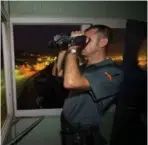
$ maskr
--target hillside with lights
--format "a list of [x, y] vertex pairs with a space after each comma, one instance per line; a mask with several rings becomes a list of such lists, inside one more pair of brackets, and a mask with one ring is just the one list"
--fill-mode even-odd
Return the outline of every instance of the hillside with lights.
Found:
[[[17, 56], [15, 60], [15, 69], [16, 79], [25, 77], [29, 77], [42, 70], [48, 66], [50, 64], [56, 60], [56, 57], [51, 56], [47, 55], [36, 54], [28, 53], [23, 53], [19, 55], [19, 57]], [[138, 59], [138, 64], [140, 67], [145, 69], [147, 66], [147, 60], [146, 56], [140, 56]], [[122, 56], [108, 56], [108, 58], [111, 58], [116, 62], [120, 64], [122, 61], [123, 60]]]

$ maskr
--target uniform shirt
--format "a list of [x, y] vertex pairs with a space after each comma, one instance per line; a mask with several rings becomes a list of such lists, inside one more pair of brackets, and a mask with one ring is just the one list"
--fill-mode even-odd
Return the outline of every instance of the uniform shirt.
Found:
[[[90, 85], [90, 89], [86, 91], [71, 91], [69, 94], [68, 98], [65, 100], [63, 108], [63, 113], [65, 117], [69, 122], [74, 123], [78, 123], [82, 125], [96, 125], [100, 124], [102, 113], [103, 112], [101, 112], [104, 107], [110, 100], [109, 96], [113, 96], [119, 91], [119, 87], [122, 80], [122, 74], [121, 70], [116, 67], [114, 67], [114, 63], [111, 59], [107, 59], [103, 61], [92, 65], [87, 65], [83, 70], [81, 66], [80, 72], [88, 79]], [[109, 98], [104, 100], [101, 99], [107, 98]]]

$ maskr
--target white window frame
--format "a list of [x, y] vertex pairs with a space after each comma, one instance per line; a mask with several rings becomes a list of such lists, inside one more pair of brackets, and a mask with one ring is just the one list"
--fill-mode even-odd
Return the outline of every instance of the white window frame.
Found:
[[2, 33], [3, 49], [4, 68], [5, 78], [5, 83], [6, 99], [7, 115], [4, 123], [1, 129], [1, 139], [2, 145], [5, 140], [8, 133], [8, 129], [9, 130], [11, 126], [11, 122], [13, 117], [13, 112], [14, 114], [13, 109], [14, 111], [13, 106], [13, 98], [12, 94], [13, 96], [12, 90], [11, 71], [11, 67], [10, 60], [11, 62], [10, 46], [10, 33], [9, 29], [10, 27], [9, 22], [6, 17], [6, 22], [1, 22], [2, 24]]
[[[11, 39], [11, 49], [12, 61], [11, 59], [12, 65], [12, 67], [13, 71], [15, 68], [14, 50], [14, 46], [13, 29], [13, 25], [16, 24], [28, 25], [28, 24], [32, 25], [32, 24], [36, 25], [51, 24], [79, 24], [88, 26], [86, 25], [90, 24], [104, 24], [109, 26], [113, 28], [125, 28], [126, 26], [126, 20], [124, 19], [101, 19], [83, 18], [52, 18], [34, 17], [11, 17], [10, 20]], [[25, 110], [17, 110], [16, 93], [16, 84], [14, 71], [13, 72], [13, 91], [14, 113], [16, 117], [25, 117], [42, 116], [59, 116], [62, 110], [63, 109], [43, 109]]]

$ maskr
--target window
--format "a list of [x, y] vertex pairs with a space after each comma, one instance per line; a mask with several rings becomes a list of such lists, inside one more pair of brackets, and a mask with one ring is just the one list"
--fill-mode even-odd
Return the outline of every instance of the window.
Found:
[[[113, 38], [112, 42], [107, 51], [107, 53], [108, 57], [113, 59], [116, 63], [120, 65], [122, 62], [123, 58], [124, 42], [125, 33], [125, 29], [117, 28], [115, 29], [114, 27], [113, 32]], [[141, 44], [140, 49], [138, 56], [138, 63], [139, 67], [143, 69], [144, 70], [148, 69], [147, 68], [147, 41], [148, 40], [144, 39]]]
[[[60, 25], [13, 25], [14, 36], [14, 40], [15, 62], [15, 77], [16, 81], [17, 103], [17, 110], [38, 109], [49, 109], [62, 108], [64, 101], [67, 96], [67, 92], [62, 87], [61, 80], [56, 79], [52, 74], [53, 65], [56, 59], [56, 53], [48, 48], [48, 41], [52, 39], [57, 34], [62, 33], [69, 34], [71, 31], [80, 29], [80, 25]], [[107, 55], [119, 64], [121, 64], [124, 46], [124, 38], [125, 28], [113, 28], [113, 40], [111, 44], [108, 49]]]
[[138, 56], [138, 64], [140, 67], [142, 69], [146, 71], [147, 69], [147, 39], [146, 39], [142, 40], [142, 41], [140, 49]]
[[6, 97], [6, 93], [5, 78], [4, 63], [3, 51], [3, 47], [2, 34], [2, 29], [1, 31], [1, 127], [2, 127], [4, 123], [7, 116], [7, 110]]
[[[66, 24], [36, 25], [26, 24], [24, 25], [16, 24], [13, 25], [14, 39], [15, 65], [15, 73], [17, 98], [16, 103], [17, 101], [17, 110], [23, 110], [46, 109], [55, 109], [62, 108], [64, 101], [67, 97], [67, 93], [62, 87], [61, 80], [54, 77], [51, 72], [52, 72], [53, 65], [56, 59], [56, 51], [52, 51], [48, 46], [48, 42], [57, 34], [62, 33], [69, 34], [71, 31], [80, 29], [80, 25], [75, 24], [71, 25]], [[107, 56], [113, 59], [116, 63], [121, 64], [124, 47], [124, 40], [125, 28], [113, 28], [113, 39], [112, 43], [109, 47], [107, 52]]]
[[113, 37], [112, 42], [109, 47], [107, 51], [107, 55], [108, 57], [113, 59], [117, 64], [121, 64], [123, 59], [122, 57], [123, 55], [124, 45], [124, 41], [125, 29], [121, 28], [123, 29], [119, 28], [114, 28], [113, 30], [112, 28]]
[[63, 91], [62, 85], [60, 79], [55, 79], [55, 78], [51, 73], [53, 65], [53, 63], [56, 59], [54, 51], [51, 51], [48, 47], [48, 41], [52, 39], [56, 34], [62, 33], [69, 34], [71, 31], [76, 30], [80, 30], [80, 25], [75, 24], [75, 25], [13, 25], [14, 39], [15, 62], [15, 77], [16, 81], [17, 103], [17, 109], [19, 110], [36, 109], [47, 109], [62, 108], [64, 101], [64, 100], [67, 96], [67, 92], [65, 90]]

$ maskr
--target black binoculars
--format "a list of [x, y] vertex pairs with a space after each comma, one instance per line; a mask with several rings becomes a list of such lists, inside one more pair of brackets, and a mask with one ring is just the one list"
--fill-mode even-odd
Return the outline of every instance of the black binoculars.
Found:
[[87, 44], [87, 39], [88, 39], [85, 35], [79, 36], [72, 38], [69, 36], [64, 34], [60, 34], [55, 36], [54, 36], [53, 40], [50, 40], [48, 44], [49, 49], [64, 49], [68, 48], [68, 45], [72, 45], [71, 46], [73, 45], [84, 46]]

